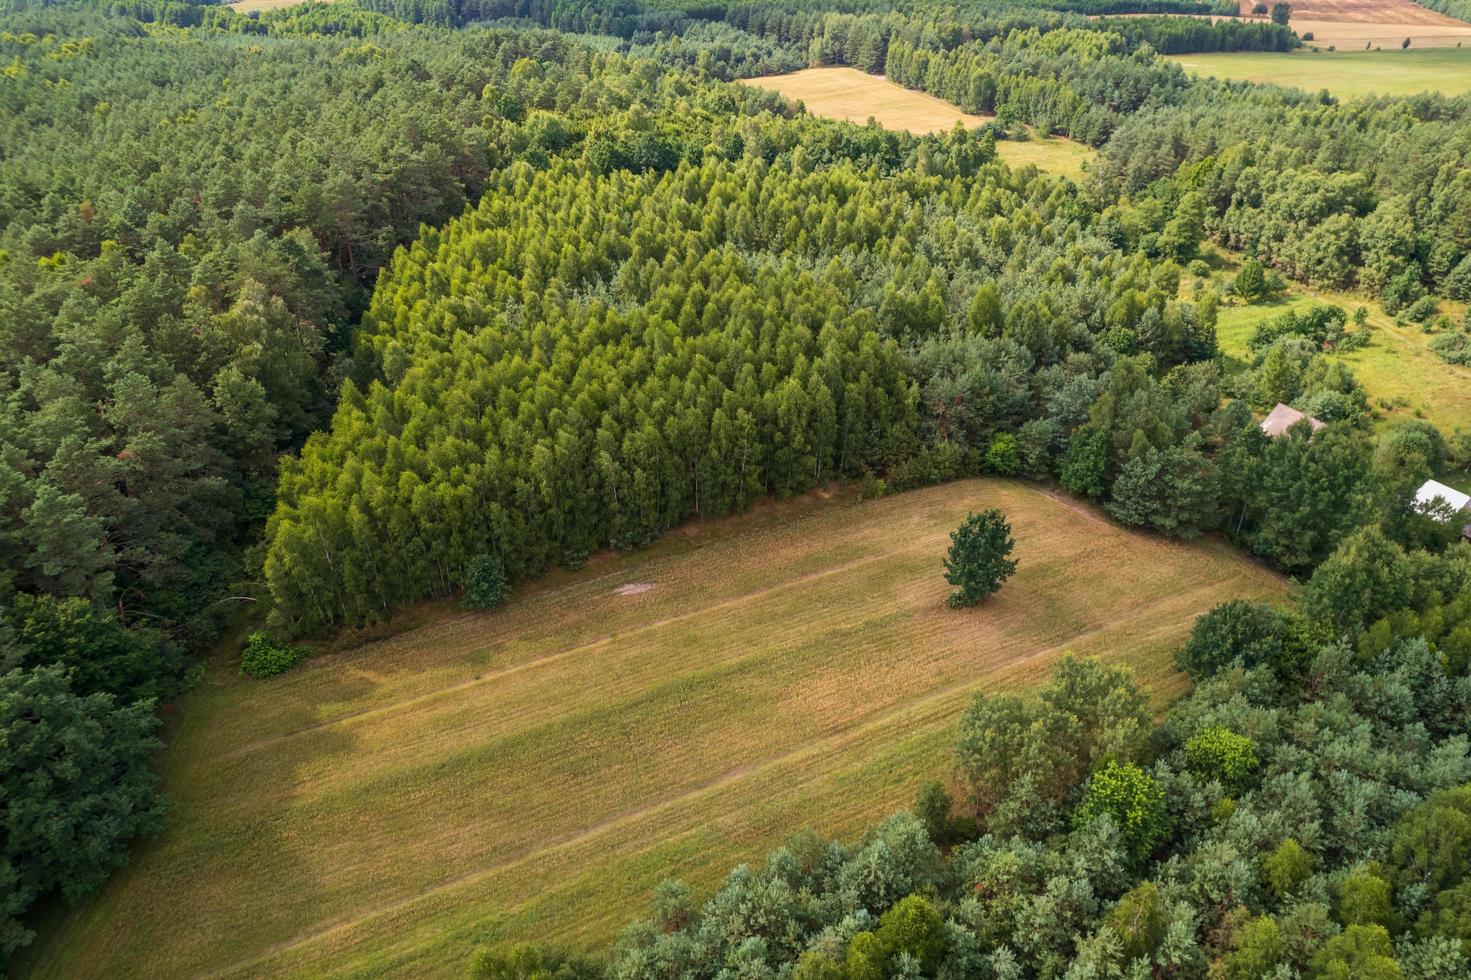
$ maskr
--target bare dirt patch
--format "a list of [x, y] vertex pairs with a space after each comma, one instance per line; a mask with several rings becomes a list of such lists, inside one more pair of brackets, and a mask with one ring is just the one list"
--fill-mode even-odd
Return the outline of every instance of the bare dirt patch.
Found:
[[642, 582], [624, 584], [613, 591], [615, 595], [622, 596], [628, 596], [640, 594], [650, 591], [655, 587], [652, 583]]

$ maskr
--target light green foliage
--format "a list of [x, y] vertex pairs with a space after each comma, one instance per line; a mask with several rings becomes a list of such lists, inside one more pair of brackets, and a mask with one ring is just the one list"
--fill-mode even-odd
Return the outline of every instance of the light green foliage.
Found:
[[297, 666], [306, 659], [306, 650], [302, 647], [276, 643], [266, 632], [256, 631], [249, 635], [242, 653], [241, 673], [258, 679], [277, 676]]
[[1132, 763], [1122, 765], [1110, 761], [1089, 779], [1083, 798], [1075, 814], [1076, 823], [1086, 824], [1106, 814], [1114, 820], [1131, 855], [1137, 861], [1141, 861], [1149, 855], [1167, 829], [1164, 792], [1151, 776]]
[[1236, 937], [1235, 948], [1223, 960], [1223, 973], [1230, 980], [1255, 980], [1269, 975], [1270, 971], [1281, 962], [1285, 951], [1285, 944], [1277, 921], [1270, 916], [1259, 916], [1248, 921], [1240, 930]]
[[1345, 925], [1377, 925], [1392, 929], [1398, 921], [1393, 908], [1392, 890], [1390, 884], [1382, 878], [1365, 871], [1359, 871], [1348, 876], [1338, 885], [1337, 900], [1337, 918]]
[[989, 471], [1004, 476], [1014, 476], [1021, 470], [1020, 444], [1016, 435], [1009, 433], [1000, 433], [993, 437], [986, 451], [986, 466]]
[[1293, 894], [1312, 872], [1314, 865], [1314, 858], [1295, 838], [1287, 838], [1270, 853], [1263, 857], [1261, 862], [1264, 881], [1271, 892], [1280, 902]]
[[951, 536], [952, 543], [945, 560], [945, 581], [958, 588], [947, 600], [953, 608], [973, 606], [997, 591], [1014, 572], [1019, 562], [1009, 557], [1015, 545], [1009, 525], [1000, 511], [994, 508], [977, 514], [973, 513]]
[[1236, 792], [1244, 788], [1259, 764], [1254, 741], [1221, 726], [1215, 726], [1198, 732], [1185, 742], [1186, 759], [1188, 767], [1207, 778], [1218, 779], [1229, 792]]
[[931, 974], [938, 965], [944, 944], [941, 916], [929, 900], [920, 895], [910, 895], [882, 914], [877, 932], [877, 940], [890, 958], [905, 954], [915, 959], [926, 975]]
[[564, 954], [553, 953], [530, 944], [521, 943], [495, 946], [481, 946], [476, 949], [470, 959], [467, 975], [472, 980], [592, 980], [601, 974], [592, 964]]
[[1386, 929], [1379, 925], [1350, 925], [1340, 934], [1329, 939], [1313, 957], [1311, 965], [1311, 976], [1325, 980], [1399, 980], [1404, 974], [1392, 955], [1390, 937]]

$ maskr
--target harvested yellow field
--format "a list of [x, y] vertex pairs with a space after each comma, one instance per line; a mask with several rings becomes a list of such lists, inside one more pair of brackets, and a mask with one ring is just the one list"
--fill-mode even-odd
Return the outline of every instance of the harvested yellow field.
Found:
[[[995, 117], [965, 113], [951, 103], [925, 93], [911, 90], [880, 76], [845, 67], [821, 67], [780, 75], [744, 79], [743, 83], [777, 91], [788, 99], [799, 101], [814, 115], [863, 124], [872, 118], [880, 127], [920, 135], [949, 131], [958, 120], [968, 127], [983, 125]], [[1023, 141], [1004, 140], [997, 143], [998, 156], [1014, 167], [1030, 163], [1044, 171], [1081, 180], [1087, 162], [1097, 154], [1089, 147], [1061, 137], [1033, 138]]]
[[[969, 480], [871, 502], [813, 496], [678, 530], [642, 553], [597, 556], [583, 571], [550, 575], [494, 613], [422, 608], [411, 629], [263, 683], [241, 678], [223, 657], [179, 708], [163, 761], [171, 811], [165, 833], [145, 845], [96, 900], [54, 921], [23, 967], [39, 976], [458, 976], [476, 942], [510, 938], [592, 947], [647, 909], [651, 889], [667, 875], [708, 890], [737, 862], [755, 859], [799, 827], [847, 837], [910, 802], [922, 782], [948, 772], [956, 719], [975, 691], [1034, 685], [1065, 650], [1129, 662], [1160, 698], [1181, 688], [1169, 657], [1198, 614], [1226, 598], [1283, 596], [1286, 583], [1218, 542], [1182, 544], [1122, 530], [1079, 503], [1018, 482]], [[940, 563], [951, 531], [970, 511], [999, 506], [1013, 522], [1021, 568], [1001, 592], [976, 610], [948, 610]]]
[[883, 128], [920, 135], [948, 131], [959, 121], [969, 128], [989, 122], [991, 117], [965, 113], [952, 104], [933, 96], [905, 88], [880, 75], [873, 75], [849, 67], [820, 67], [787, 74], [746, 79], [742, 83], [775, 90], [788, 99], [802, 101], [808, 111], [815, 115], [863, 124], [871, 117]]
[[[247, 13], [284, 8], [299, 5], [310, 0], [237, 0], [228, 4], [229, 8], [240, 13]], [[330, 2], [330, 0], [322, 0], [322, 2]]]

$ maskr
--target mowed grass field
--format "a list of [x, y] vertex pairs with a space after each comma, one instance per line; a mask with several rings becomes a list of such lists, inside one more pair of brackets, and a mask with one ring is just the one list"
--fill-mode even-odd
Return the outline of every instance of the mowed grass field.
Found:
[[[1377, 302], [1338, 292], [1309, 290], [1293, 282], [1284, 296], [1270, 303], [1220, 308], [1216, 337], [1223, 354], [1249, 361], [1248, 341], [1256, 326], [1285, 312], [1324, 303], [1340, 306], [1351, 314], [1360, 306], [1365, 306], [1373, 332], [1370, 344], [1359, 350], [1330, 355], [1349, 365], [1369, 396], [1382, 422], [1423, 417], [1448, 433], [1459, 427], [1471, 427], [1471, 369], [1446, 363], [1427, 346], [1434, 335], [1423, 332], [1418, 324], [1398, 324]], [[1210, 247], [1218, 287], [1225, 284], [1239, 267], [1239, 256]], [[1459, 323], [1466, 305], [1442, 301], [1441, 307]], [[1379, 398], [1390, 402], [1389, 407], [1379, 404]]]
[[[920, 135], [948, 131], [958, 121], [969, 127], [981, 126], [995, 117], [965, 113], [953, 104], [926, 93], [910, 90], [881, 76], [846, 67], [821, 67], [780, 75], [745, 79], [742, 83], [775, 90], [790, 100], [801, 101], [813, 115], [864, 124], [871, 118], [883, 128]], [[1047, 172], [1082, 180], [1084, 164], [1096, 155], [1095, 151], [1080, 143], [1056, 136], [1019, 141], [1004, 140], [997, 143], [998, 156], [1014, 167], [1030, 163]]]
[[1172, 58], [1189, 72], [1231, 80], [1246, 80], [1314, 91], [1324, 89], [1345, 99], [1373, 95], [1411, 95], [1430, 91], [1452, 96], [1471, 92], [1471, 26], [1466, 26], [1466, 48], [1446, 48], [1398, 50], [1399, 38], [1393, 42], [1394, 50], [1374, 51], [1322, 51], [1300, 50], [1288, 53], [1235, 52], [1179, 55]]
[[[738, 862], [757, 859], [799, 827], [848, 838], [910, 802], [923, 781], [948, 774], [957, 719], [975, 691], [1030, 688], [1066, 650], [1130, 664], [1160, 700], [1184, 686], [1170, 660], [1197, 615], [1229, 597], [1283, 597], [1287, 584], [1219, 542], [1176, 543], [1121, 529], [1076, 502], [1021, 483], [973, 479], [869, 502], [814, 496], [762, 506], [739, 518], [688, 525], [639, 554], [597, 556], [581, 572], [552, 574], [492, 613], [470, 613], [443, 606], [418, 610], [415, 628], [262, 683], [242, 679], [223, 657], [173, 715], [162, 761], [172, 810], [164, 834], [144, 845], [97, 899], [51, 922], [23, 969], [36, 977], [458, 975], [475, 943], [508, 937], [590, 948], [648, 910], [651, 890], [665, 876], [681, 877], [705, 894]], [[1021, 568], [1000, 593], [976, 610], [948, 610], [940, 563], [950, 531], [971, 511], [996, 506], [1012, 520]]]

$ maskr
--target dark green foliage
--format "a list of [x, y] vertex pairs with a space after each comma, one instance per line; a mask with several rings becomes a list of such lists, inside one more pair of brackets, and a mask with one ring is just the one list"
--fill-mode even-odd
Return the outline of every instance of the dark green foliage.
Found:
[[1411, 573], [1404, 551], [1371, 525], [1350, 536], [1315, 570], [1303, 593], [1303, 606], [1307, 613], [1340, 633], [1352, 635], [1390, 611], [1406, 606], [1411, 598]]
[[1189, 639], [1176, 655], [1176, 664], [1196, 681], [1204, 680], [1233, 664], [1251, 668], [1262, 666], [1280, 669], [1297, 658], [1293, 656], [1294, 639], [1292, 625], [1288, 617], [1270, 604], [1232, 600], [1216, 607], [1196, 620]]
[[949, 845], [952, 834], [951, 823], [952, 798], [939, 781], [932, 781], [925, 784], [917, 796], [914, 813], [924, 827], [930, 838], [937, 846]]
[[482, 554], [472, 559], [467, 569], [464, 602], [469, 608], [484, 609], [491, 608], [504, 602], [510, 594], [510, 584], [504, 564], [496, 555]]
[[1150, 446], [1124, 463], [1113, 485], [1108, 512], [1123, 523], [1146, 527], [1174, 537], [1193, 538], [1213, 526], [1218, 518], [1219, 487], [1213, 465], [1196, 450], [1178, 446], [1156, 449]]
[[1106, 433], [1098, 429], [1084, 427], [1074, 433], [1062, 460], [1059, 477], [1063, 487], [1073, 493], [1096, 499], [1104, 494], [1106, 487], [1105, 480], [1108, 464], [1108, 442]]
[[947, 600], [952, 608], [975, 606], [983, 599], [999, 590], [1004, 581], [1014, 573], [1018, 561], [1009, 557], [1015, 545], [1010, 526], [1001, 512], [993, 508], [977, 514], [972, 512], [958, 529], [950, 534], [952, 543], [945, 560], [946, 582], [958, 588]]
[[1272, 6], [1270, 17], [1274, 24], [1287, 25], [1291, 16], [1291, 5], [1283, 0], [1277, 0]]
[[1154, 883], [1146, 880], [1123, 895], [1105, 919], [1105, 924], [1122, 940], [1122, 954], [1126, 961], [1151, 958], [1163, 941], [1168, 924], [1161, 903], [1159, 887]]
[[249, 635], [242, 654], [241, 673], [259, 679], [277, 676], [297, 666], [306, 659], [306, 650], [298, 646], [279, 644], [264, 632], [256, 631]]
[[0, 961], [32, 938], [19, 920], [35, 903], [56, 894], [72, 903], [97, 889], [111, 870], [125, 862], [132, 837], [158, 829], [164, 808], [149, 760], [160, 743], [152, 736], [158, 724], [151, 701], [120, 707], [109, 693], [79, 695], [72, 690], [64, 667], [52, 665], [0, 674], [0, 801], [1, 882], [4, 890], [4, 916], [0, 923]]
[[0, 635], [9, 627], [12, 646], [8, 650], [0, 642], [0, 670], [21, 666], [58, 665], [67, 668], [71, 689], [79, 696], [108, 691], [124, 704], [139, 700], [171, 697], [177, 688], [181, 659], [174, 645], [160, 632], [144, 628], [127, 628], [118, 621], [115, 611], [100, 609], [85, 600], [19, 593], [0, 603]]

